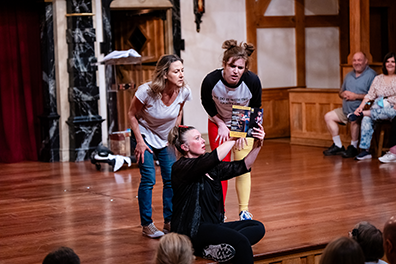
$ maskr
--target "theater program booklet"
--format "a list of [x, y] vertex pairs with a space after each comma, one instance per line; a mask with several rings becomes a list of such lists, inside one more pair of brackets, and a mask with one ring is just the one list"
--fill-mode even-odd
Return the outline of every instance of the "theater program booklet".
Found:
[[231, 122], [230, 137], [252, 137], [253, 128], [255, 127], [259, 128], [258, 123], [262, 124], [263, 120], [263, 109], [259, 108], [253, 108], [244, 106], [234, 105], [232, 107], [232, 115]]

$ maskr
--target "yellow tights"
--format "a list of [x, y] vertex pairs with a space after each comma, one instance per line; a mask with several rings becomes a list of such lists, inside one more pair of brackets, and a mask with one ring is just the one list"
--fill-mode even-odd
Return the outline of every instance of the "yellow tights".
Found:
[[[239, 204], [239, 212], [242, 211], [248, 211], [248, 206], [250, 197], [251, 187], [251, 176], [250, 172], [249, 172], [235, 178], [236, 188], [237, 195]], [[234, 152], [234, 160], [242, 160], [251, 150], [253, 145], [254, 139], [252, 138], [247, 138], [248, 144], [244, 149], [240, 150], [235, 149]]]

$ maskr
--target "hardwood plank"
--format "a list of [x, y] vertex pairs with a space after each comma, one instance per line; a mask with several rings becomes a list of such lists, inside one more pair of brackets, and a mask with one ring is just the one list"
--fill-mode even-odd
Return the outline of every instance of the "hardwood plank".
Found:
[[[112, 173], [107, 165], [103, 166], [101, 171], [96, 171], [94, 166], [89, 161], [77, 163], [52, 163], [24, 162], [12, 164], [1, 164], [0, 181], [0, 252], [2, 264], [41, 263], [47, 253], [58, 246], [68, 246], [74, 249], [84, 263], [153, 263], [154, 253], [159, 241], [142, 237], [136, 196], [140, 177], [137, 165]], [[294, 145], [279, 140], [266, 140], [257, 162], [252, 169], [252, 189], [250, 210], [254, 218], [264, 223], [267, 231], [263, 240], [253, 247], [253, 251], [258, 261], [268, 258], [307, 248], [322, 247], [335, 237], [347, 234], [358, 221], [368, 220], [381, 229], [388, 217], [395, 213], [396, 203], [395, 188], [396, 164], [380, 164], [377, 159], [360, 162], [340, 157], [323, 157], [322, 152], [325, 148]], [[157, 168], [157, 183], [153, 191], [153, 218], [158, 227], [162, 227], [161, 179]], [[226, 206], [228, 220], [238, 220], [238, 209], [234, 181], [230, 180]], [[196, 263], [211, 263], [199, 258]], [[318, 257], [310, 256], [311, 261]]]

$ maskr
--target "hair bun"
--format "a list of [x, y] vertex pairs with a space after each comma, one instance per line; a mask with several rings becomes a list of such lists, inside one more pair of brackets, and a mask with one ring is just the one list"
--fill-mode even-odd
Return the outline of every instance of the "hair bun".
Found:
[[222, 48], [228, 50], [232, 48], [237, 47], [238, 45], [237, 41], [233, 39], [228, 40], [224, 41], [224, 42], [222, 46]]
[[248, 56], [252, 56], [250, 55], [254, 52], [255, 48], [252, 44], [248, 43], [244, 43], [243, 45], [246, 52]]

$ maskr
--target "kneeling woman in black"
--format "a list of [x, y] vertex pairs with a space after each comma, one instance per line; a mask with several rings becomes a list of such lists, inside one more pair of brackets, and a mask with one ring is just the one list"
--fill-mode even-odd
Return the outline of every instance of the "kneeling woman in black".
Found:
[[235, 140], [231, 139], [225, 142], [210, 153], [206, 153], [205, 146], [205, 141], [194, 127], [186, 126], [175, 127], [170, 133], [168, 140], [170, 144], [175, 146], [182, 156], [172, 167], [171, 181], [174, 194], [173, 199], [173, 212], [171, 226], [172, 231], [189, 236], [192, 242], [195, 251], [195, 255], [221, 262], [231, 260], [232, 263], [253, 263], [253, 254], [251, 246], [261, 240], [266, 232], [264, 226], [261, 222], [254, 220], [236, 221], [224, 223], [224, 207], [221, 181], [227, 180], [245, 173], [249, 172], [261, 148], [265, 135], [262, 125], [253, 132], [254, 139], [253, 148], [243, 160], [230, 162], [221, 162], [235, 144]]

